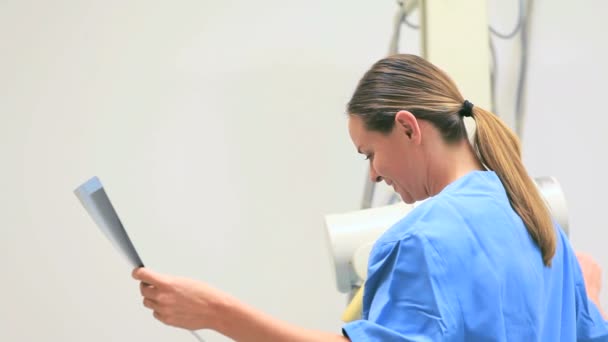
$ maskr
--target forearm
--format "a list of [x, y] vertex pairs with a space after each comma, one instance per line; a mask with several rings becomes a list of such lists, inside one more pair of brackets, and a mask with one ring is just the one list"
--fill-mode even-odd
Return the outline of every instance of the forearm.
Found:
[[219, 309], [219, 320], [216, 330], [221, 333], [239, 342], [277, 342], [281, 341], [298, 342], [320, 341], [335, 342], [344, 342], [349, 340], [342, 335], [304, 329], [287, 323], [274, 318], [243, 303], [235, 299], [231, 299], [224, 302]]

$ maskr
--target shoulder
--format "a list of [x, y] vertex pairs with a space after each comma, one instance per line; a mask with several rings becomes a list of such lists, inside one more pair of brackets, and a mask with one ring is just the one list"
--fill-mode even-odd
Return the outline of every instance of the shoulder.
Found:
[[[460, 317], [460, 313], [457, 289], [453, 284], [454, 273], [463, 274], [451, 267], [448, 256], [438, 248], [427, 228], [436, 227], [437, 220], [427, 220], [436, 210], [441, 211], [442, 204], [433, 205], [433, 201], [419, 207], [396, 225], [376, 243], [370, 255], [364, 298], [365, 305], [364, 316], [371, 318], [380, 317], [382, 312], [389, 312], [394, 309], [396, 317], [407, 317], [407, 327], [411, 326], [413, 331], [420, 331], [421, 326], [438, 328], [442, 335], [456, 330]], [[400, 225], [405, 225], [404, 229], [400, 229]], [[401, 329], [405, 325], [401, 320]]]
[[462, 214], [457, 207], [455, 207], [452, 199], [441, 196], [437, 196], [427, 200], [416, 207], [404, 217], [387, 230], [376, 242], [376, 247], [382, 249], [399, 242], [407, 241], [412, 242], [416, 242], [421, 245], [426, 245], [429, 239], [436, 235], [432, 232], [439, 231], [452, 230], [462, 222]]
[[436, 244], [441, 241], [437, 241], [436, 237], [449, 238], [445, 233], [438, 230], [454, 230], [454, 223], [457, 215], [450, 210], [450, 205], [439, 198], [431, 198], [417, 207], [383, 234], [376, 242], [371, 252], [369, 265], [372, 272], [374, 268], [389, 264], [399, 264], [403, 267], [412, 266], [412, 273], [416, 271], [421, 264], [442, 264], [442, 257], [437, 251]]
[[511, 207], [501, 182], [493, 172], [477, 172], [468, 175], [451, 184], [439, 194], [425, 201], [413, 209], [410, 213], [387, 230], [377, 241], [372, 252], [372, 257], [381, 258], [394, 250], [398, 246], [404, 245], [409, 248], [420, 248], [435, 252], [445, 259], [465, 253], [478, 244], [480, 240], [488, 240], [493, 241], [502, 240], [510, 229], [499, 229], [507, 226], [514, 227], [522, 226], [517, 229], [525, 233], [525, 228]]

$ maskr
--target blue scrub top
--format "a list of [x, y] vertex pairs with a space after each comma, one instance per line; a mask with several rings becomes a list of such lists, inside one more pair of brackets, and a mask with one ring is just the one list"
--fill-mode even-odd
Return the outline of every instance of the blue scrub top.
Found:
[[376, 242], [369, 259], [368, 278], [365, 284], [362, 319], [344, 325], [343, 332], [353, 341], [513, 341], [517, 342], [548, 341], [608, 341], [608, 323], [603, 320], [596, 306], [588, 299], [581, 271], [575, 255], [563, 231], [556, 226], [558, 239], [556, 252], [551, 267], [545, 267], [539, 249], [529, 235], [521, 219], [511, 207], [502, 183], [493, 171], [474, 171], [447, 186], [442, 192], [424, 202], [391, 228]]

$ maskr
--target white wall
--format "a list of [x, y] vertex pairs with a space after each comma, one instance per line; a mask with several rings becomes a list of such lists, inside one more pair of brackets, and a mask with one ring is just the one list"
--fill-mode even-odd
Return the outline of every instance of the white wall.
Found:
[[[4, 1], [0, 3], [0, 153], [2, 160], [0, 176], [0, 266], [1, 270], [0, 341], [193, 341], [187, 333], [160, 325], [141, 304], [136, 283], [130, 279], [130, 269], [98, 232], [71, 192], [92, 174], [101, 177], [144, 261], [156, 270], [202, 279], [272, 314], [307, 327], [339, 331], [344, 298], [335, 291], [324, 239], [322, 215], [358, 208], [366, 166], [349, 142], [343, 108], [363, 71], [387, 51], [394, 1], [219, 2], [179, 1], [157, 3], [140, 1]], [[555, 174], [563, 184], [570, 204], [573, 243], [607, 263], [608, 253], [602, 246], [601, 194], [608, 192], [608, 183], [601, 177], [607, 170], [601, 101], [607, 47], [601, 19], [608, 5], [598, 0], [573, 8], [570, 1], [537, 1], [528, 100], [528, 121], [524, 139], [526, 161], [533, 175]], [[497, 13], [491, 5], [491, 20], [509, 23], [511, 12]], [[503, 70], [511, 70], [515, 55], [504, 47]], [[228, 340], [210, 332], [204, 334], [209, 341]]]
[[[0, 226], [3, 232], [0, 247], [1, 290], [0, 341], [192, 341], [192, 335], [158, 324], [141, 304], [136, 281], [130, 279], [130, 269], [93, 225], [71, 191], [93, 174], [101, 177], [146, 264], [158, 270], [205, 280], [270, 313], [311, 328], [338, 331], [345, 298], [336, 291], [324, 238], [323, 214], [358, 208], [366, 165], [348, 141], [344, 107], [359, 77], [387, 48], [394, 4], [339, 1], [288, 2], [184, 1], [19, 1], [0, 2], [1, 61], [0, 65], [1, 129]], [[210, 342], [227, 340], [210, 333], [204, 333]]]

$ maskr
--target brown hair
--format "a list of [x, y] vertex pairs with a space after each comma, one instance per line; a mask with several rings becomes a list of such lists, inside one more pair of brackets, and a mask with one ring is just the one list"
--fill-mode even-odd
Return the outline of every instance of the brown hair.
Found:
[[[377, 62], [361, 79], [348, 105], [348, 114], [361, 117], [367, 129], [387, 133], [393, 129], [395, 115], [400, 110], [408, 110], [417, 118], [432, 123], [440, 132], [447, 143], [457, 142], [467, 138], [466, 130], [462, 116], [459, 112], [463, 109], [464, 99], [449, 76], [426, 60], [414, 55], [399, 54], [388, 57]], [[530, 235], [540, 249], [544, 264], [550, 267], [556, 248], [556, 236], [553, 222], [548, 209], [539, 191], [525, 169], [521, 157], [520, 139], [497, 116], [475, 105], [470, 113], [477, 126], [473, 146], [480, 160], [485, 167], [495, 172], [504, 186], [512, 207], [522, 219]]]

